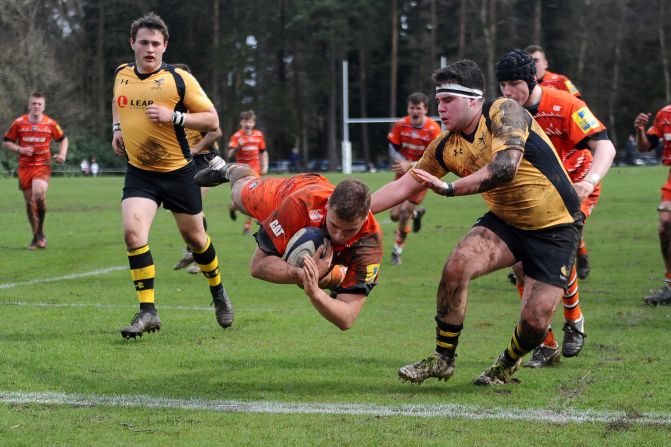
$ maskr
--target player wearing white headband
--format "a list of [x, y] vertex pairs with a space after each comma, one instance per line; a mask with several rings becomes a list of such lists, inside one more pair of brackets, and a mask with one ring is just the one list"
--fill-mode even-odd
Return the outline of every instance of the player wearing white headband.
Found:
[[[376, 213], [387, 209], [426, 188], [447, 197], [481, 193], [490, 210], [475, 223], [452, 252], [445, 265], [437, 294], [436, 349], [428, 358], [402, 367], [398, 372], [400, 378], [419, 384], [430, 377], [447, 380], [454, 372], [456, 350], [465, 317], [468, 286], [471, 280], [490, 272], [511, 266], [520, 260], [524, 265], [526, 283], [520, 317], [508, 346], [497, 358], [494, 364], [473, 381], [479, 385], [498, 385], [508, 383], [519, 368], [522, 358], [542, 342], [555, 310], [561, 299], [573, 264], [582, 226], [579, 200], [571, 181], [546, 134], [526, 110], [513, 100], [501, 98], [491, 101], [484, 101], [484, 78], [477, 64], [467, 59], [446, 66], [434, 74], [439, 115], [447, 131], [433, 141], [415, 167], [399, 179], [384, 186], [372, 196], [371, 210]], [[447, 184], [439, 179], [450, 172], [461, 178]]]

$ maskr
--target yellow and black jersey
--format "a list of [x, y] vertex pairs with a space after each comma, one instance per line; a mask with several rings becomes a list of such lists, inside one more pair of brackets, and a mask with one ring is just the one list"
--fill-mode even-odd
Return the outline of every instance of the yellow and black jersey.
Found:
[[523, 157], [514, 179], [510, 182], [482, 193], [483, 198], [492, 212], [507, 223], [523, 230], [533, 230], [547, 228], [555, 225], [571, 223], [580, 219], [579, 200], [571, 181], [545, 132], [526, 110], [510, 99], [500, 98], [493, 101], [485, 102], [477, 129], [472, 135], [444, 132], [432, 142], [416, 166], [440, 178], [450, 172], [462, 177], [472, 174], [491, 162], [493, 155], [502, 150], [513, 149], [523, 151]]
[[[191, 148], [203, 140], [207, 132], [203, 132], [193, 129], [185, 128], [188, 143], [190, 148]], [[211, 144], [205, 147], [202, 151], [198, 153], [199, 155], [212, 154], [218, 154], [219, 147], [216, 141]]]
[[213, 105], [194, 77], [186, 71], [164, 63], [158, 70], [152, 73], [142, 74], [138, 72], [134, 63], [121, 65], [115, 72], [113, 93], [129, 163], [139, 169], [161, 172], [171, 172], [184, 166], [192, 160], [185, 128], [169, 123], [156, 124], [150, 121], [145, 112], [146, 107], [152, 104], [162, 105], [174, 111], [199, 113], [212, 109]]

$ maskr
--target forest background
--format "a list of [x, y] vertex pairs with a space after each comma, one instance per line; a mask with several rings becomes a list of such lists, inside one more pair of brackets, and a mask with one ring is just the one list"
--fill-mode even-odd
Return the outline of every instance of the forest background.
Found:
[[[311, 159], [326, 159], [331, 169], [339, 167], [342, 132], [342, 60], [349, 61], [349, 108], [351, 117], [392, 117], [405, 115], [407, 95], [418, 90], [432, 97], [431, 73], [439, 67], [441, 58], [449, 63], [465, 57], [478, 62], [485, 74], [488, 98], [499, 96], [494, 74], [494, 62], [507, 51], [537, 43], [545, 48], [552, 70], [571, 77], [595, 115], [606, 124], [618, 150], [622, 150], [637, 112], [654, 112], [671, 101], [669, 54], [670, 2], [666, 0], [198, 0], [180, 1], [130, 0], [3, 0], [0, 14], [0, 128], [5, 132], [13, 119], [25, 112], [29, 93], [39, 91], [47, 95], [47, 113], [60, 122], [71, 142], [68, 164], [75, 170], [82, 158], [96, 157], [102, 167], [123, 169], [125, 162], [111, 151], [111, 82], [115, 67], [134, 58], [129, 45], [129, 23], [151, 10], [159, 14], [169, 26], [170, 41], [163, 61], [188, 64], [218, 109], [224, 144], [238, 127], [240, 110], [255, 109], [258, 127], [266, 133], [271, 159], [287, 159], [293, 147], [299, 148], [304, 163]], [[391, 124], [350, 125], [353, 157], [372, 165], [387, 160], [386, 134]], [[0, 176], [16, 168], [16, 156], [0, 150]]]

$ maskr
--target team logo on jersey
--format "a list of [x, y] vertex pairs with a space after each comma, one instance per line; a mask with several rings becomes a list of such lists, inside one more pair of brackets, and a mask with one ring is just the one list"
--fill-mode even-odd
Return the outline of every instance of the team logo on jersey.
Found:
[[366, 283], [370, 283], [374, 282], [377, 277], [379, 270], [380, 264], [372, 264], [366, 266], [366, 276], [365, 281]]
[[128, 83], [128, 79], [120, 79], [120, 84], [123, 85], [127, 85]]
[[278, 220], [275, 220], [271, 222], [269, 226], [270, 226], [271, 230], [275, 236], [279, 236], [284, 233], [284, 230]]
[[566, 86], [568, 90], [568, 92], [574, 95], [578, 92], [578, 90], [575, 86], [570, 80], [566, 80], [565, 83]]
[[165, 80], [165, 78], [160, 78], [153, 81], [154, 83], [154, 87], [153, 85], [152, 89], [160, 89], [162, 85]]
[[561, 111], [561, 105], [554, 105], [552, 109], [552, 110], [557, 112]]
[[122, 95], [117, 98], [117, 105], [121, 108], [123, 108], [127, 106], [128, 104], [128, 99], [127, 97]]
[[671, 133], [664, 133], [664, 140], [669, 141], [671, 141]]
[[572, 113], [572, 118], [577, 125], [582, 129], [584, 133], [588, 133], [589, 131], [598, 127], [598, 121], [587, 107], [582, 107], [582, 108], [573, 114]]
[[323, 211], [320, 209], [314, 209], [309, 211], [309, 219], [314, 222], [321, 222], [323, 219]]
[[260, 181], [253, 181], [247, 186], [248, 190], [252, 190], [256, 188], [260, 183]]

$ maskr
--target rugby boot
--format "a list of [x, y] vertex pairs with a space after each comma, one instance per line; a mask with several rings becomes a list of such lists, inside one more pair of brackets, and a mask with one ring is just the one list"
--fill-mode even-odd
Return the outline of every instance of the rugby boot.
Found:
[[215, 309], [215, 316], [218, 323], [222, 328], [227, 328], [233, 325], [234, 315], [233, 307], [222, 284], [221, 287], [216, 288], [213, 292], [213, 302]]
[[573, 357], [578, 355], [582, 349], [584, 344], [584, 340], [586, 336], [584, 332], [584, 315], [581, 319], [575, 322], [566, 321], [563, 328], [564, 334], [562, 345], [562, 355], [565, 357]]
[[197, 263], [193, 262], [189, 265], [189, 266], [185, 268], [185, 271], [190, 274], [196, 274], [201, 273], [200, 267], [199, 267]]
[[656, 306], [657, 305], [666, 305], [671, 304], [671, 290], [666, 286], [660, 289], [660, 290], [649, 295], [643, 298], [644, 303], [650, 305]]
[[391, 262], [390, 260], [391, 265], [398, 265], [402, 264], [401, 254], [399, 253], [395, 250], [393, 250], [391, 256]]
[[34, 236], [31, 242], [27, 248], [29, 250], [34, 250], [38, 248], [38, 240], [37, 236]]
[[422, 223], [422, 219], [425, 213], [426, 213], [426, 209], [423, 207], [418, 207], [414, 210], [413, 215], [413, 223], [412, 230], [415, 234], [421, 230]]
[[517, 284], [517, 280], [515, 274], [512, 272], [510, 272], [507, 277], [508, 281], [514, 286], [518, 285]]
[[580, 280], [585, 280], [588, 276], [591, 270], [590, 265], [589, 258], [587, 254], [583, 255], [577, 255], [576, 260], [576, 265], [577, 275]]
[[505, 362], [503, 353], [497, 359], [493, 365], [481, 373], [473, 382], [476, 385], [488, 386], [493, 385], [503, 385], [511, 382], [516, 383], [520, 381], [512, 376], [519, 370], [522, 360], [520, 357], [514, 364], [509, 365]]
[[46, 248], [47, 246], [47, 241], [46, 237], [42, 234], [37, 236], [37, 248], [42, 249]]
[[237, 218], [236, 209], [234, 204], [232, 202], [229, 206], [229, 216], [231, 220], [235, 221]]
[[537, 368], [551, 366], [559, 363], [561, 356], [559, 347], [557, 346], [553, 348], [542, 344], [536, 348], [535, 348], [529, 361], [523, 364], [524, 367]]
[[200, 186], [205, 187], [217, 186], [223, 183], [229, 182], [228, 173], [228, 167], [236, 165], [234, 164], [228, 164], [219, 156], [215, 156], [209, 163], [207, 167], [199, 171], [194, 177], [195, 182]]
[[188, 266], [194, 262], [193, 254], [190, 250], [185, 250], [183, 253], [183, 257], [175, 264], [173, 268], [174, 270], [178, 270], [184, 268]]
[[139, 335], [141, 337], [143, 333], [148, 332], [160, 331], [162, 323], [158, 315], [147, 312], [139, 312], [134, 315], [131, 325], [121, 330], [122, 337], [126, 339], [135, 338]]
[[455, 359], [444, 356], [437, 352], [433, 352], [428, 358], [402, 367], [398, 371], [398, 375], [400, 379], [411, 382], [416, 384], [420, 384], [428, 378], [436, 378], [440, 381], [449, 379], [453, 374], [454, 370]]

